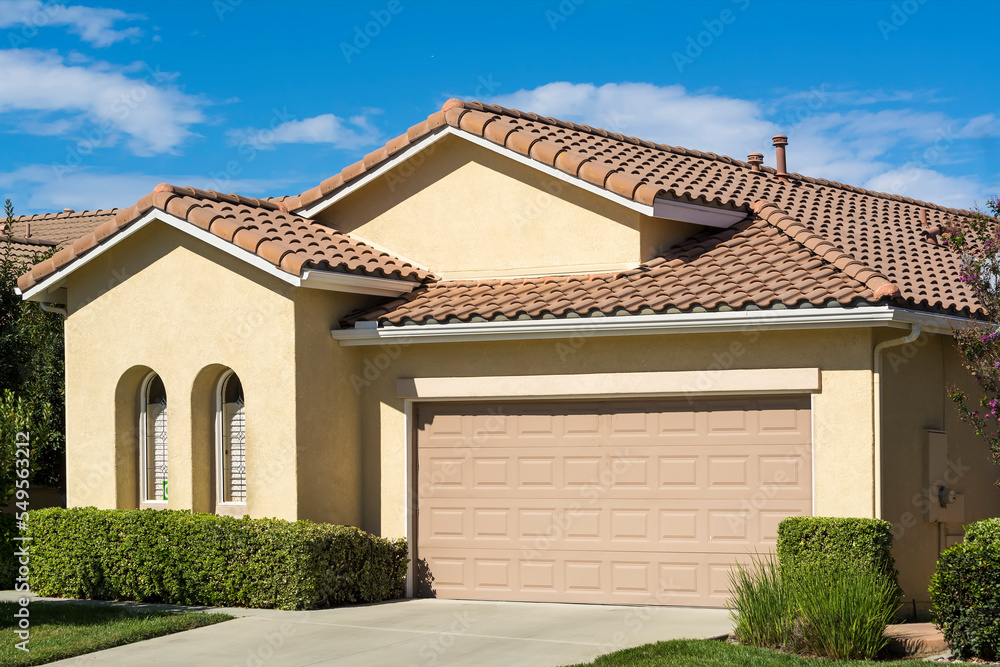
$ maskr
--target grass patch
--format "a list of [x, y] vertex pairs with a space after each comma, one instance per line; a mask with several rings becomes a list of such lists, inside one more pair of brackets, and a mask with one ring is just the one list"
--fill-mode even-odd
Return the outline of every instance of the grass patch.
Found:
[[138, 611], [130, 608], [55, 602], [32, 602], [28, 608], [30, 613], [30, 640], [27, 653], [13, 646], [19, 640], [14, 633], [17, 619], [12, 615], [20, 608], [16, 603], [2, 602], [0, 606], [0, 633], [5, 637], [0, 649], [0, 665], [15, 667], [43, 664], [84, 654], [217, 623], [234, 618], [224, 614], [193, 612], [164, 612]]
[[[868, 667], [913, 667], [915, 663], [911, 661], [892, 661], [874, 663], [870, 661], [839, 661], [821, 658], [807, 658], [766, 649], [707, 640], [678, 640], [650, 644], [605, 655], [586, 665], [598, 667], [729, 667], [736, 665], [743, 667], [844, 667], [864, 665]], [[582, 664], [573, 667], [586, 667]]]

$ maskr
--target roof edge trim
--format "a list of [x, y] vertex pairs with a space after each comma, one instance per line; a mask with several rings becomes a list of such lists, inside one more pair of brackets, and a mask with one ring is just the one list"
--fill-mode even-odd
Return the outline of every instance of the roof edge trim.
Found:
[[742, 332], [749, 336], [765, 330], [849, 328], [883, 326], [903, 328], [919, 322], [928, 333], [950, 334], [955, 330], [969, 325], [974, 321], [964, 318], [920, 312], [884, 305], [849, 308], [821, 308], [735, 311], [584, 318], [571, 318], [464, 323], [333, 329], [330, 335], [343, 346], [383, 345], [388, 343], [405, 344], [526, 339], [564, 338], [580, 336], [650, 335], [680, 333]]
[[303, 272], [300, 283], [302, 287], [369, 295], [398, 297], [415, 289], [420, 284], [410, 281], [391, 279], [336, 272], [307, 269]]
[[64, 267], [51, 274], [22, 294], [23, 300], [52, 302], [46, 295], [60, 286], [67, 277], [99, 256], [155, 221], [159, 221], [207, 243], [272, 275], [287, 283], [297, 286], [302, 282], [299, 278], [283, 271], [260, 257], [186, 221], [157, 208], [153, 208], [123, 229]]
[[746, 210], [721, 208], [678, 201], [658, 195], [652, 204], [644, 204], [534, 159], [469, 132], [447, 124], [432, 131], [406, 149], [390, 157], [355, 180], [307, 206], [291, 210], [295, 214], [311, 220], [317, 214], [372, 182], [407, 160], [428, 149], [446, 136], [455, 136], [578, 188], [585, 190], [629, 209], [651, 217], [667, 219], [719, 228], [727, 228], [747, 217]]
[[292, 286], [386, 296], [399, 296], [414, 289], [419, 283], [335, 272], [307, 269], [301, 278], [283, 270], [259, 256], [189, 222], [157, 208], [152, 208], [135, 221], [94, 248], [24, 292], [19, 292], [24, 300], [52, 303], [65, 303], [65, 296], [57, 293], [69, 275], [119, 243], [155, 221], [162, 222], [267, 273]]
[[307, 205], [290, 209], [291, 213], [307, 219], [313, 219], [315, 215], [373, 181], [380, 177], [400, 163], [405, 161], [429, 148], [445, 136], [457, 133], [449, 126], [443, 126], [429, 132], [405, 149], [387, 159], [348, 184], [331, 192], [318, 200]]
[[[535, 160], [498, 145], [486, 139], [448, 125], [445, 125], [434, 130], [405, 150], [394, 155], [378, 165], [363, 176], [332, 192], [325, 197], [307, 206], [291, 211], [297, 215], [309, 219], [325, 209], [382, 176], [400, 164], [429, 148], [445, 137], [455, 136], [546, 174], [548, 176], [588, 191], [633, 210], [654, 217], [654, 206], [639, 203]], [[715, 210], [708, 207], [700, 207], [709, 210]]]

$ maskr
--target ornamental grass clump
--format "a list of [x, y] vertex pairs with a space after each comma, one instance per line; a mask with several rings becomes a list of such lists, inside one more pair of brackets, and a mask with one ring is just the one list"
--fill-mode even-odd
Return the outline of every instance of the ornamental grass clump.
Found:
[[768, 648], [780, 648], [791, 643], [795, 627], [793, 621], [791, 591], [784, 581], [781, 572], [773, 556], [760, 557], [755, 555], [747, 566], [738, 565], [731, 574], [733, 597], [730, 606], [730, 613], [735, 625], [735, 635], [745, 644]]
[[845, 660], [853, 659], [868, 660], [878, 655], [888, 644], [883, 632], [899, 607], [896, 583], [892, 578], [868, 568], [810, 563], [782, 566], [770, 557], [755, 557], [748, 566], [738, 564], [731, 575], [732, 599], [730, 609], [737, 640], [748, 645]]
[[841, 660], [869, 660], [879, 654], [889, 641], [883, 633], [899, 608], [896, 584], [891, 578], [871, 570], [852, 566], [836, 567], [804, 566], [790, 572], [787, 577], [791, 591], [800, 652], [819, 655]]

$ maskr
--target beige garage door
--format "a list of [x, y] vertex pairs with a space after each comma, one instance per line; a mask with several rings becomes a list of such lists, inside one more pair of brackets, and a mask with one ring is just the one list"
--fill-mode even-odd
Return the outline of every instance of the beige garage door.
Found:
[[416, 568], [418, 594], [449, 598], [600, 603], [724, 606], [728, 592], [728, 572], [733, 561], [745, 561], [748, 553], [772, 551], [781, 518], [811, 513], [811, 432], [808, 396], [723, 399], [449, 404], [422, 404], [417, 412], [417, 483], [418, 505]]

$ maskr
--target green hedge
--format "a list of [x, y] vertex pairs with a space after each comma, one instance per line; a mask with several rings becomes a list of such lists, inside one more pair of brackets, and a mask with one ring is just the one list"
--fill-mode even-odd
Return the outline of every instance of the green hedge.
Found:
[[13, 588], [17, 567], [14, 551], [18, 549], [13, 540], [17, 533], [15, 516], [5, 513], [0, 513], [0, 549], [3, 549], [0, 553], [0, 590], [8, 590]]
[[41, 595], [260, 608], [311, 609], [348, 603], [373, 602], [402, 596], [408, 558], [405, 540], [394, 541], [376, 537], [354, 527], [272, 519], [235, 518], [168, 510], [99, 510], [91, 508], [33, 510], [27, 533], [33, 538], [30, 577], [31, 590]]
[[800, 517], [787, 517], [778, 526], [777, 552], [781, 566], [793, 566], [799, 564], [835, 565], [839, 567], [854, 565], [863, 568], [870, 568], [891, 578], [898, 590], [898, 575], [892, 555], [892, 523], [883, 520], [866, 518]]
[[986, 660], [996, 660], [1000, 655], [1000, 529], [1000, 520], [991, 519], [966, 526], [966, 540], [943, 552], [938, 560], [936, 570], [931, 579], [930, 591], [933, 617], [954, 652], [962, 659], [977, 657]]

